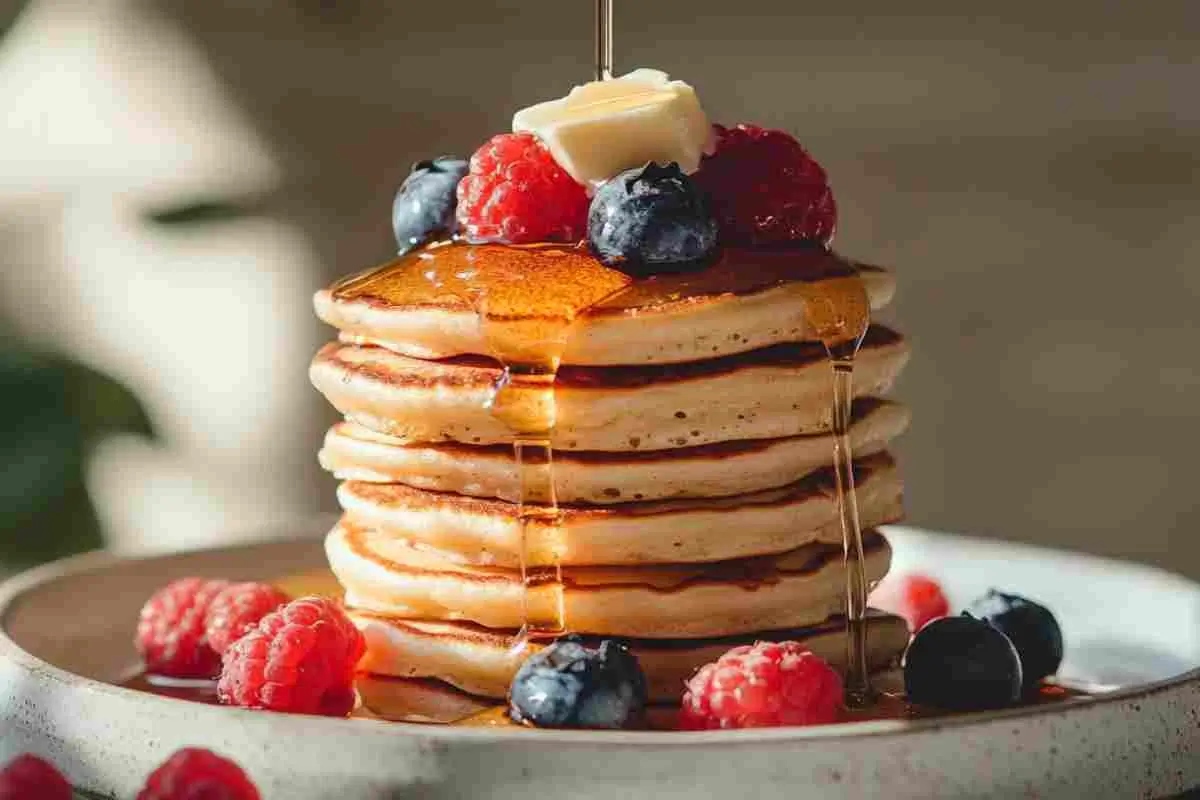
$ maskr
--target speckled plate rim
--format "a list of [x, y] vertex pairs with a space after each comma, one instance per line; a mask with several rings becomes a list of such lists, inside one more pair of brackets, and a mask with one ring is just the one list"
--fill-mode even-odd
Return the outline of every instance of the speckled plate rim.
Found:
[[[149, 562], [207, 553], [233, 552], [258, 545], [310, 544], [319, 547], [317, 542], [285, 536], [273, 536], [257, 539], [254, 545], [212, 548], [127, 559], [102, 551], [83, 554], [47, 564], [11, 577], [0, 586], [0, 655], [26, 669], [33, 677], [108, 696], [176, 709], [183, 703], [200, 719], [228, 722], [236, 718], [241, 725], [271, 727], [286, 719], [296, 735], [314, 734], [350, 726], [367, 727], [374, 733], [436, 741], [513, 742], [521, 738], [528, 741], [552, 739], [555, 744], [610, 745], [624, 747], [652, 744], [657, 747], [686, 746], [690, 743], [736, 745], [788, 741], [851, 739], [935, 731], [951, 728], [972, 728], [1019, 719], [1079, 713], [1085, 709], [1112, 710], [1117, 706], [1127, 706], [1127, 713], [1137, 713], [1140, 703], [1200, 694], [1200, 666], [1170, 678], [1115, 690], [1092, 698], [1049, 705], [1029, 706], [930, 719], [869, 721], [809, 727], [694, 732], [583, 731], [474, 728], [354, 719], [350, 720], [261, 712], [199, 704], [177, 699], [151, 695], [78, 675], [49, 663], [27, 652], [8, 635], [6, 621], [11, 610], [23, 594], [56, 579], [99, 571], [125, 560]], [[1039, 552], [1154, 573], [1191, 585], [1187, 578], [1153, 567], [1029, 545], [1005, 543], [955, 536], [964, 543], [985, 542], [1031, 554]], [[921, 536], [943, 536], [922, 532]]]

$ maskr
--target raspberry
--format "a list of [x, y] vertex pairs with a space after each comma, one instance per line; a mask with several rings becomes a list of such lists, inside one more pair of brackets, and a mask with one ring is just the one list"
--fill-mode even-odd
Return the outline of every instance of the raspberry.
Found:
[[807, 240], [826, 245], [832, 238], [836, 224], [836, 205], [824, 170], [792, 136], [782, 131], [741, 124], [732, 128], [713, 125], [716, 142], [714, 154], [704, 158], [693, 179], [708, 195], [712, 210], [719, 224], [722, 240], [727, 244], [768, 245]]
[[911, 632], [915, 633], [934, 619], [946, 616], [950, 613], [949, 603], [939, 584], [931, 578], [919, 574], [903, 575], [890, 575], [878, 584], [869, 597], [869, 605], [904, 618]]
[[219, 656], [235, 641], [256, 625], [264, 616], [290, 600], [290, 596], [270, 584], [247, 582], [230, 585], [219, 593], [210, 603], [206, 616], [206, 634], [209, 644]]
[[218, 593], [229, 585], [227, 581], [191, 577], [176, 580], [159, 590], [146, 602], [140, 613], [136, 638], [136, 646], [144, 661], [146, 670], [151, 673], [182, 678], [212, 678], [220, 671], [220, 659], [209, 645], [205, 633], [205, 618], [209, 605]]
[[72, 787], [61, 773], [51, 763], [31, 754], [24, 754], [14, 759], [0, 771], [0, 800], [72, 800], [73, 794]]
[[223, 703], [261, 709], [342, 716], [351, 712], [355, 702], [353, 683], [354, 670], [365, 649], [364, 637], [334, 600], [320, 597], [307, 597], [293, 601], [262, 618], [258, 625], [225, 650], [223, 668], [218, 686], [218, 697]]
[[467, 238], [473, 241], [500, 241], [510, 243], [529, 243], [543, 241], [578, 242], [585, 234], [589, 201], [583, 186], [577, 183], [560, 167], [540, 141], [531, 133], [496, 135], [476, 151], [470, 159], [469, 170], [457, 186], [457, 219]]
[[843, 704], [842, 680], [829, 664], [796, 642], [760, 643], [733, 648], [714, 662], [703, 667], [687, 682], [680, 714], [680, 727], [685, 730], [827, 724], [836, 721]]
[[137, 800], [260, 800], [260, 794], [243, 770], [235, 763], [204, 749], [188, 748], [178, 751], [152, 773], [137, 796]]

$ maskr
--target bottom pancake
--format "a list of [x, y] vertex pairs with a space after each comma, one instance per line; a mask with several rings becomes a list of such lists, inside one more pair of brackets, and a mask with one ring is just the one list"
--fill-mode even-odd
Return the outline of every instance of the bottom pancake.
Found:
[[498, 700], [466, 693], [442, 681], [423, 678], [399, 678], [392, 676], [363, 673], [356, 676], [355, 683], [362, 705], [370, 714], [390, 721], [424, 723], [451, 724], [496, 707]]
[[[352, 619], [364, 631], [368, 649], [358, 668], [367, 672], [401, 678], [435, 678], [477, 697], [503, 698], [525, 653], [512, 650], [512, 634], [467, 623], [429, 622], [397, 619], [349, 608]], [[841, 672], [845, 665], [845, 626], [842, 618], [833, 618], [820, 625], [799, 629], [763, 631], [730, 637], [670, 640], [627, 639], [645, 672], [651, 703], [678, 703], [684, 682], [701, 666], [714, 660], [732, 647], [762, 641], [798, 640]], [[868, 668], [874, 671], [896, 664], [908, 642], [908, 629], [901, 618], [873, 611], [868, 621], [867, 648]]]
[[[344, 518], [325, 540], [330, 566], [345, 589], [347, 605], [388, 617], [425, 620], [470, 621], [489, 628], [518, 629], [528, 619], [559, 621], [566, 630], [592, 634], [662, 639], [728, 636], [775, 628], [798, 628], [819, 624], [845, 607], [845, 578], [841, 547], [813, 544], [777, 555], [702, 564], [563, 568], [562, 583], [547, 583], [527, 590], [517, 570], [459, 564], [433, 551], [419, 549], [373, 529], [358, 527]], [[873, 583], [887, 573], [891, 554], [885, 539], [873, 530], [864, 534], [866, 578]]]
[[[355, 679], [365, 715], [398, 723], [447, 724], [469, 727], [510, 727], [517, 730], [533, 730], [511, 721], [507, 714], [507, 705], [502, 700], [471, 695], [435, 679], [413, 679], [362, 673]], [[647, 706], [640, 728], [667, 731], [676, 730], [679, 711], [678, 704], [652, 704]]]

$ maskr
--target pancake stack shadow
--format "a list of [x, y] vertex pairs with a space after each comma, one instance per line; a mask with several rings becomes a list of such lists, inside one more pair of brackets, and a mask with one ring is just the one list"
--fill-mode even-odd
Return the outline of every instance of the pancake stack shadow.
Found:
[[[746, 250], [689, 279], [687, 292], [669, 278], [636, 283], [620, 304], [588, 308], [575, 320], [555, 385], [554, 478], [560, 514], [523, 530], [518, 513], [519, 475], [507, 432], [485, 406], [503, 370], [487, 353], [474, 309], [435, 292], [415, 303], [368, 291], [348, 297], [330, 290], [317, 293], [317, 313], [340, 333], [312, 362], [311, 381], [345, 417], [326, 436], [320, 463], [343, 481], [337, 493], [345, 514], [326, 540], [327, 557], [369, 645], [361, 668], [373, 677], [360, 688], [366, 705], [381, 716], [445, 720], [503, 698], [523, 655], [511, 647], [530, 603], [560, 604], [566, 632], [626, 639], [643, 665], [653, 703], [677, 703], [692, 671], [734, 646], [761, 640], [799, 639], [839, 668], [845, 663], [845, 579], [833, 474], [832, 377], [823, 348], [808, 339], [803, 300], [826, 272], [793, 254], [785, 272], [761, 262], [774, 257]], [[908, 409], [882, 397], [908, 359], [907, 345], [897, 332], [873, 325], [857, 358], [852, 440], [869, 580], [882, 579], [891, 561], [886, 539], [874, 529], [902, 517], [902, 480], [886, 446], [908, 425]], [[873, 670], [893, 666], [908, 640], [903, 620], [873, 613], [868, 626], [868, 663]], [[522, 553], [530, 565], [562, 564], [562, 583], [527, 594], [519, 571]], [[862, 273], [874, 309], [887, 304], [894, 290], [890, 274], [869, 268]], [[733, 270], [760, 280], [726, 279]], [[389, 269], [413, 268], [402, 259]]]

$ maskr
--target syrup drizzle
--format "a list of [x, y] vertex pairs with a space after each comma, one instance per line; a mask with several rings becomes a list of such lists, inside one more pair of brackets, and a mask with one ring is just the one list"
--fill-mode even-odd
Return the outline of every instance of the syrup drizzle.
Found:
[[565, 631], [561, 558], [565, 550], [554, 483], [553, 440], [557, 422], [555, 378], [576, 321], [589, 310], [633, 314], [664, 301], [679, 302], [744, 288], [788, 284], [795, 286], [805, 307], [810, 337], [822, 341], [833, 365], [832, 424], [835, 435], [836, 492], [842, 526], [847, 583], [848, 653], [846, 683], [851, 702], [867, 702], [871, 694], [866, 672], [864, 611], [867, 587], [848, 436], [854, 357], [869, 325], [869, 298], [856, 265], [812, 248], [778, 252], [726, 253], [705, 271], [637, 280], [597, 262], [583, 248], [563, 245], [504, 246], [442, 243], [411, 253], [377, 269], [348, 279], [333, 288], [338, 299], [372, 298], [397, 306], [436, 304], [437, 298], [456, 297], [473, 308], [489, 352], [504, 367], [488, 401], [490, 412], [509, 432], [519, 477], [520, 562], [523, 591], [524, 624], [513, 645], [522, 649], [531, 638], [553, 637]]
[[518, 477], [517, 515], [520, 529], [519, 558], [522, 588], [523, 624], [513, 641], [514, 650], [524, 650], [531, 639], [556, 637], [565, 631], [561, 561], [565, 547], [555, 487], [552, 442], [557, 421], [555, 378], [574, 323], [583, 311], [621, 292], [632, 282], [628, 276], [600, 264], [579, 248], [563, 245], [504, 246], [444, 243], [421, 250], [335, 286], [334, 295], [341, 299], [371, 296], [401, 305], [449, 294], [464, 300], [474, 309], [488, 353], [502, 365], [502, 372], [487, 401], [489, 412], [509, 431]]
[[846, 584], [846, 669], [844, 677], [846, 704], [852, 708], [870, 707], [875, 698], [868, 673], [866, 610], [869, 587], [866, 576], [863, 537], [856, 496], [852, 453], [849, 438], [852, 415], [854, 358], [869, 327], [870, 304], [862, 279], [850, 264], [847, 274], [821, 285], [821, 292], [806, 292], [806, 312], [815, 335], [824, 345], [832, 370], [831, 426], [834, 437], [834, 466], [836, 499], [843, 540], [843, 562]]

